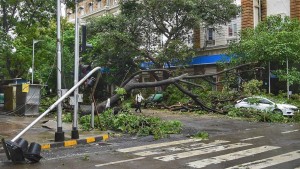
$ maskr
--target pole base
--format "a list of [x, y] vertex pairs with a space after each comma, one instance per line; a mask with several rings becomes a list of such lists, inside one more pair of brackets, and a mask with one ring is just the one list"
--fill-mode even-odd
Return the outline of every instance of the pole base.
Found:
[[64, 132], [60, 131], [62, 132], [55, 132], [55, 142], [61, 142], [65, 140], [64, 136]]
[[73, 129], [71, 132], [71, 138], [74, 139], [79, 139], [79, 133], [77, 129]]

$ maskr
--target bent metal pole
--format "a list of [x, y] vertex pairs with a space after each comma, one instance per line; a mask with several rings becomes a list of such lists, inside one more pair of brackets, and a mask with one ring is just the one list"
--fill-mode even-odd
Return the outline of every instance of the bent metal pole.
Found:
[[54, 103], [43, 113], [36, 119], [24, 129], [16, 136], [10, 141], [14, 142], [30, 129], [33, 126], [41, 119], [46, 115], [60, 103], [76, 89], [89, 78], [92, 74], [101, 69], [101, 67], [96, 67], [91, 71], [75, 85], [67, 92]]

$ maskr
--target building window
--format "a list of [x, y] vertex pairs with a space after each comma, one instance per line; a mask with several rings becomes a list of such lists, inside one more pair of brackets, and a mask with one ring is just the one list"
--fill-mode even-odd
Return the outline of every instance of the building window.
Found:
[[192, 43], [191, 42], [191, 37], [192, 36], [188, 35], [187, 40], [188, 40], [188, 44]]
[[89, 5], [89, 11], [90, 13], [93, 12], [93, 2], [90, 2]]
[[113, 0], [113, 6], [117, 6], [118, 4], [118, 0]]
[[207, 29], [206, 38], [205, 45], [208, 46], [214, 46], [215, 44], [215, 32], [214, 28], [209, 28]]
[[261, 20], [261, 7], [260, 0], [254, 0], [254, 7], [253, 12], [254, 10], [253, 18], [254, 16], [253, 20], [254, 18], [254, 27], [256, 27]]
[[228, 35], [229, 37], [236, 36], [237, 36], [237, 24], [235, 23], [230, 23], [228, 26]]
[[100, 0], [98, 0], [97, 5], [98, 10], [99, 9], [102, 8], [102, 1]]
[[214, 28], [208, 28], [207, 33], [207, 40], [214, 40]]
[[82, 7], [79, 7], [79, 12], [82, 17], [84, 14], [84, 7], [80, 6]]
[[70, 11], [67, 12], [67, 17], [68, 19], [72, 19], [72, 14], [74, 14]]

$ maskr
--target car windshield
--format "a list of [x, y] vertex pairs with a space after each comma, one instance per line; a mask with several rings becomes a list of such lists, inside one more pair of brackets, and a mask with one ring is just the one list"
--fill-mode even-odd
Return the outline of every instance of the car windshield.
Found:
[[269, 100], [264, 98], [263, 98], [259, 100], [259, 103], [266, 104], [272, 104], [274, 103]]
[[248, 103], [252, 104], [256, 103], [257, 105], [258, 103], [265, 104], [272, 104], [276, 103], [266, 98], [260, 97], [247, 97], [249, 98], [244, 98], [246, 99], [242, 100]]

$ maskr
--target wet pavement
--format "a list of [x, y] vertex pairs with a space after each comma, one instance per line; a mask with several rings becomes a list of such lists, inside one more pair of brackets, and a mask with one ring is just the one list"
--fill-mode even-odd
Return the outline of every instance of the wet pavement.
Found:
[[[43, 159], [39, 163], [33, 164], [13, 164], [5, 160], [4, 156], [0, 154], [0, 168], [9, 169], [23, 169], [27, 168], [34, 169], [51, 169], [56, 168], [60, 169], [69, 168], [77, 169], [86, 168], [101, 168], [122, 169], [126, 168], [130, 169], [151, 168], [191, 168], [186, 165], [194, 160], [209, 159], [213, 157], [225, 157], [226, 154], [233, 154], [237, 152], [249, 151], [264, 146], [277, 149], [273, 151], [258, 154], [237, 160], [229, 161], [221, 165], [217, 164], [209, 165], [208, 168], [225, 168], [249, 162], [276, 157], [277, 155], [290, 154], [295, 151], [300, 151], [300, 125], [291, 123], [290, 124], [268, 123], [251, 122], [240, 120], [227, 118], [223, 116], [218, 116], [211, 114], [201, 116], [190, 113], [170, 112], [162, 110], [143, 110], [143, 114], [147, 116], [154, 116], [169, 120], [180, 120], [184, 125], [183, 130], [181, 134], [171, 135], [166, 138], [158, 140], [154, 140], [152, 136], [143, 137], [139, 137], [132, 135], [116, 135], [109, 138], [107, 146], [99, 143], [99, 142], [67, 148], [46, 150], [42, 152]], [[249, 144], [249, 146], [215, 152], [213, 146], [205, 151], [213, 151], [210, 153], [176, 160], [170, 162], [165, 162], [155, 159], [160, 156], [166, 154], [172, 154], [179, 150], [179, 154], [189, 152], [194, 146], [204, 143], [209, 145], [216, 140], [228, 141], [223, 149], [227, 149], [232, 143], [240, 145]], [[12, 139], [24, 127], [35, 119], [31, 117], [4, 117], [0, 115], [0, 126], [3, 122], [3, 127], [9, 129], [0, 131], [0, 135], [3, 135], [7, 139]], [[42, 142], [52, 142], [54, 137], [55, 130], [42, 127], [43, 123], [39, 122], [23, 136], [28, 140], [38, 139]], [[170, 148], [159, 147], [152, 149], [147, 145], [153, 145], [168, 144], [175, 141], [188, 140], [190, 136], [200, 131], [209, 133], [209, 140], [205, 141], [196, 141], [189, 144], [172, 145]], [[300, 156], [294, 156], [295, 160], [288, 162], [283, 162], [274, 167], [268, 168], [280, 168], [293, 169], [300, 166]], [[146, 146], [146, 149], [142, 152], [123, 153], [118, 150], [123, 149], [133, 149], [140, 146]], [[65, 126], [66, 135], [70, 134], [68, 126]], [[202, 151], [200, 146], [191, 152]], [[150, 153], [146, 156], [137, 155], [141, 153]], [[56, 120], [46, 116], [45, 120]], [[92, 135], [92, 131], [87, 133]]]
[[[56, 129], [55, 125], [57, 120], [53, 117], [45, 117], [39, 122], [38, 122], [22, 136], [21, 137], [29, 142], [36, 142], [40, 144], [49, 143], [53, 143], [54, 141]], [[11, 140], [33, 121], [38, 117], [17, 116], [7, 115], [0, 114], [0, 138], [4, 138], [6, 140]], [[107, 132], [99, 131], [100, 130], [83, 131], [79, 129], [79, 136], [80, 138], [84, 138], [93, 136], [97, 136], [105, 133]], [[71, 135], [72, 125], [71, 123], [63, 123], [63, 130], [65, 133], [65, 140], [69, 140], [71, 139]], [[49, 121], [56, 122], [51, 125], [47, 125], [50, 127], [45, 127], [45, 123], [47, 122]], [[0, 145], [1, 148], [3, 146], [1, 145]]]

